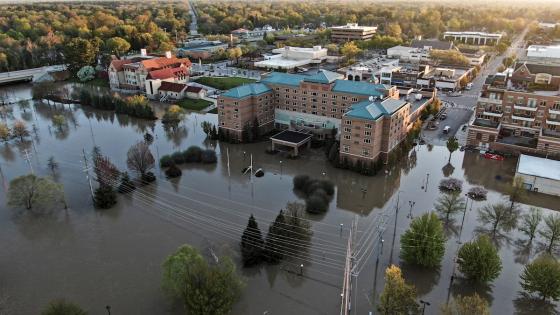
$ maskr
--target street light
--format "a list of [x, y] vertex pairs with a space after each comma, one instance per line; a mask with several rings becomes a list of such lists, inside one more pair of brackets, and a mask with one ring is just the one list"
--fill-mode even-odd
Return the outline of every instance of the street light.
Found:
[[430, 306], [430, 303], [428, 301], [420, 300], [420, 302], [423, 306], [422, 311], [422, 315], [424, 315], [426, 306]]
[[112, 306], [108, 305], [104, 308], [106, 308], [108, 315], [111, 315], [111, 307]]

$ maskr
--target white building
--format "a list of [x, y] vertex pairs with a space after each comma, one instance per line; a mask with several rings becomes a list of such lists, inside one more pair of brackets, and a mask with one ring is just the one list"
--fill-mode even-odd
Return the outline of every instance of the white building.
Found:
[[553, 29], [558, 26], [560, 26], [560, 23], [556, 22], [558, 23], [543, 22], [539, 22], [538, 25], [539, 28], [542, 29]]
[[348, 80], [361, 81], [369, 81], [375, 83], [387, 84], [380, 81], [381, 74], [384, 70], [386, 72], [388, 68], [392, 69], [399, 66], [399, 59], [392, 59], [381, 57], [377, 57], [346, 67], [342, 68], [337, 71], [340, 73], [345, 73], [345, 75]]
[[494, 45], [499, 42], [503, 35], [499, 33], [474, 32], [453, 32], [449, 31], [444, 33], [443, 39], [458, 41], [468, 44], [479, 45]]
[[399, 45], [399, 46], [392, 47], [387, 49], [387, 56], [390, 58], [397, 58], [403, 61], [416, 62], [425, 61], [429, 61], [429, 51], [428, 49], [408, 47]]
[[532, 58], [541, 58], [560, 59], [560, 45], [551, 46], [537, 45], [530, 45], [527, 49], [527, 58], [531, 59]]
[[356, 23], [347, 23], [346, 25], [340, 26], [331, 26], [331, 39], [334, 41], [339, 41], [366, 40], [371, 39], [375, 34], [377, 30], [377, 26], [361, 26]]
[[523, 178], [525, 188], [529, 190], [546, 194], [560, 196], [560, 161], [553, 160], [536, 157], [525, 155], [520, 155], [516, 170], [516, 176]]
[[260, 68], [281, 69], [289, 70], [297, 67], [301, 67], [310, 64], [319, 64], [327, 59], [327, 49], [320, 46], [315, 46], [312, 48], [307, 48], [284, 46], [286, 47], [274, 49], [272, 52], [276, 55], [266, 56], [264, 61], [255, 62], [255, 66]]

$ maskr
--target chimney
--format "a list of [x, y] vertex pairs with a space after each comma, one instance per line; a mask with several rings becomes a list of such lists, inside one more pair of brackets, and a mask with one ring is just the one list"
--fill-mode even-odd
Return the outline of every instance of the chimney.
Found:
[[165, 57], [169, 59], [172, 57], [171, 52], [172, 51], [166, 51], [165, 53]]
[[147, 51], [144, 47], [144, 49], [141, 49], [140, 52], [142, 57], [146, 57], [147, 55]]

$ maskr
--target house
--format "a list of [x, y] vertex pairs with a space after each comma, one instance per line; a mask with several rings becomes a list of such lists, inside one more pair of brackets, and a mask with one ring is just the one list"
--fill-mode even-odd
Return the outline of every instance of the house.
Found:
[[123, 67], [124, 65], [129, 64], [133, 62], [133, 60], [127, 59], [120, 60], [116, 59], [111, 61], [108, 71], [109, 83], [111, 89], [121, 89], [121, 83], [125, 81]]
[[182, 66], [172, 68], [167, 68], [151, 71], [148, 74], [145, 80], [145, 89], [147, 97], [151, 99], [157, 99], [159, 96], [159, 89], [164, 82], [179, 83], [187, 84], [189, 77], [189, 73], [188, 68]]
[[165, 101], [170, 99], [179, 100], [184, 98], [186, 91], [188, 87], [185, 83], [178, 83], [163, 81], [159, 87], [158, 91], [159, 93], [160, 101]]
[[197, 86], [188, 86], [186, 90], [186, 95], [188, 98], [195, 99], [200, 99], [204, 98], [207, 94], [206, 88], [205, 90], [204, 88]]
[[551, 195], [560, 196], [560, 161], [553, 160], [532, 156], [521, 154], [517, 164], [515, 176], [523, 179], [524, 187], [528, 190]]

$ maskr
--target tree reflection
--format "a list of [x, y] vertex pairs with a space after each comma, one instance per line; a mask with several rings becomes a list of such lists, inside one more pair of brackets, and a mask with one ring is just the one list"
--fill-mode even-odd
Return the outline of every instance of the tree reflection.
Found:
[[530, 315], [537, 314], [541, 315], [552, 314], [560, 314], [555, 310], [555, 305], [548, 301], [544, 301], [541, 299], [537, 299], [528, 294], [524, 292], [520, 292], [517, 299], [513, 300], [515, 308], [515, 315]]
[[442, 169], [442, 170], [444, 177], [450, 177], [453, 173], [455, 169], [455, 168], [451, 163], [447, 163]]
[[493, 300], [492, 291], [492, 286], [485, 284], [477, 283], [461, 277], [456, 277], [451, 287], [451, 294], [454, 296], [460, 295], [463, 296], [470, 296], [476, 293], [481, 297], [486, 300], [487, 300], [489, 305], [492, 305]]
[[167, 140], [172, 141], [174, 145], [174, 148], [180, 147], [183, 140], [184, 139], [188, 136], [188, 130], [185, 126], [181, 125], [180, 126], [176, 124], [164, 124], [164, 129]]
[[513, 251], [514, 257], [514, 261], [519, 264], [525, 265], [529, 263], [530, 259], [532, 256], [533, 248], [533, 244], [527, 240], [522, 239], [518, 239], [513, 242], [514, 247]]
[[11, 147], [12, 146], [7, 143], [3, 144], [5, 145], [0, 146], [0, 154], [6, 162], [7, 161], [13, 161], [15, 158], [15, 154]]
[[415, 285], [418, 295], [422, 296], [431, 292], [436, 284], [438, 284], [440, 277], [440, 268], [438, 267], [431, 269], [422, 268], [417, 266], [412, 265], [403, 263], [401, 267], [402, 272], [405, 279]]

